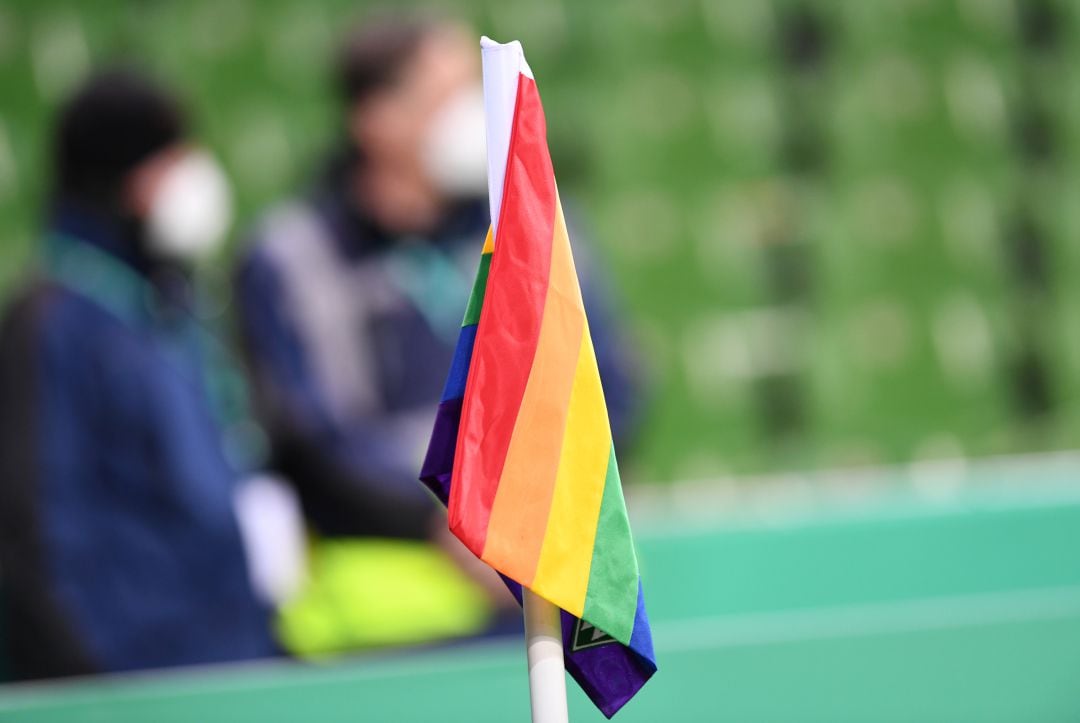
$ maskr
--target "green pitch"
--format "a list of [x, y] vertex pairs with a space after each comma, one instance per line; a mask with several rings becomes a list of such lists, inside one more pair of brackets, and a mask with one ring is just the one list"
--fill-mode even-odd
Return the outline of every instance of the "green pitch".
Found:
[[[615, 720], [624, 721], [1073, 721], [1080, 718], [1075, 672], [1080, 669], [1080, 511], [1080, 462], [1070, 456], [1041, 461], [983, 465], [950, 496], [924, 497], [904, 478], [866, 488], [853, 479], [820, 486], [766, 485], [769, 503], [757, 507], [758, 497], [743, 498], [738, 515], [710, 510], [706, 499], [694, 514], [642, 521], [638, 539], [661, 671]], [[528, 719], [527, 687], [522, 644], [513, 639], [419, 653], [370, 656], [335, 665], [311, 666], [284, 663], [0, 689], [0, 721], [136, 723], [320, 721], [499, 721]], [[576, 721], [603, 720], [571, 682], [571, 718]]]

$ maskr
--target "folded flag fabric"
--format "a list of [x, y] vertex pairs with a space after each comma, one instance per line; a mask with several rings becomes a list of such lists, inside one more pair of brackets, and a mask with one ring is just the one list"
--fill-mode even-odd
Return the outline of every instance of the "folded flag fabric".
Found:
[[520, 597], [520, 584], [562, 608], [565, 667], [608, 718], [637, 692], [657, 668], [599, 373], [546, 141], [546, 123], [536, 84], [519, 43], [499, 44], [482, 39], [492, 227], [484, 243], [478, 273], [420, 477], [448, 507], [450, 529], [480, 558], [500, 572]]

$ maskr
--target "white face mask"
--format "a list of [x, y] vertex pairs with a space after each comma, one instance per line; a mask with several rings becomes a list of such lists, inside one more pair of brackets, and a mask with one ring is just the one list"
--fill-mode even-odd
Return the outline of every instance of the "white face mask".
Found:
[[486, 190], [487, 172], [483, 87], [478, 85], [461, 91], [446, 102], [433, 118], [428, 128], [422, 151], [426, 171], [439, 190], [451, 197], [464, 197], [483, 194]]
[[224, 239], [232, 219], [232, 201], [229, 183], [221, 167], [211, 155], [204, 151], [190, 151], [170, 166], [161, 180], [152, 200], [147, 220], [148, 240], [152, 251], [165, 258], [189, 262], [200, 260], [216, 250]]

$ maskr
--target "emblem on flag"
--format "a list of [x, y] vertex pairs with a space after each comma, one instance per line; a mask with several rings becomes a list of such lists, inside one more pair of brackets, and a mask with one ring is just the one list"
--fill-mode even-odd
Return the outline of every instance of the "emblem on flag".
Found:
[[583, 620], [579, 619], [576, 624], [571, 644], [571, 651], [574, 652], [591, 647], [617, 642], [614, 638], [608, 635], [598, 628]]

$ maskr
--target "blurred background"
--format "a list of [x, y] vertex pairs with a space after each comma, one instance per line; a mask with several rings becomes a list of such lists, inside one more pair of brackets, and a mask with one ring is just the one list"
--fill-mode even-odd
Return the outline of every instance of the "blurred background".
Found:
[[[635, 446], [620, 456], [635, 518], [656, 518], [639, 538], [661, 659], [674, 669], [626, 720], [656, 720], [674, 699], [695, 700], [691, 687], [728, 675], [732, 720], [791, 720], [790, 710], [761, 692], [763, 678], [789, 685], [807, 720], [1069, 720], [1078, 710], [1062, 671], [1080, 661], [1080, 583], [1074, 557], [1080, 510], [1076, 484], [1080, 419], [1080, 284], [1080, 119], [1080, 5], [1055, 0], [708, 0], [464, 1], [433, 4], [498, 40], [521, 39], [540, 83], [557, 177], [607, 268], [646, 369], [649, 399]], [[371, 3], [334, 0], [216, 0], [71, 3], [0, 0], [0, 298], [14, 291], [31, 264], [41, 216], [47, 136], [54, 107], [93, 67], [114, 58], [133, 58], [178, 88], [235, 183], [239, 228], [303, 184], [341, 129], [328, 78], [328, 48]], [[466, 683], [431, 672], [459, 665], [446, 655], [419, 669], [392, 662], [374, 673], [291, 680], [295, 697], [332, 720], [358, 685], [393, 711], [418, 678], [451, 694]], [[793, 498], [808, 488], [888, 489], [848, 518], [833, 509], [780, 524], [775, 511]], [[952, 603], [857, 615], [870, 638], [760, 652], [777, 640], [815, 640], [850, 607], [928, 598]], [[281, 697], [262, 704], [242, 679], [223, 695], [252, 719], [269, 720]], [[523, 694], [516, 647], [473, 659], [504, 673], [515, 695]], [[1052, 620], [1051, 624], [950, 636], [969, 614], [980, 620]], [[156, 694], [188, 698], [190, 720], [220, 709], [221, 694], [193, 694], [180, 685]], [[980, 704], [960, 695], [951, 674], [979, 662]], [[773, 626], [760, 615], [807, 608], [832, 610], [833, 618], [786, 618]], [[679, 513], [717, 513], [698, 532], [687, 533], [665, 505]], [[822, 660], [847, 673], [847, 684], [806, 675]], [[78, 690], [57, 704], [57, 721], [86, 703]], [[919, 609], [939, 637], [895, 637], [918, 626]], [[918, 506], [951, 494], [959, 500], [945, 512]], [[686, 719], [706, 719], [711, 705], [687, 702]], [[132, 695], [123, 708], [133, 721], [149, 714]], [[693, 582], [711, 562], [721, 566], [711, 584]], [[48, 704], [29, 693], [22, 721]], [[919, 503], [895, 494], [891, 481], [916, 490]], [[889, 686], [906, 675], [920, 698]], [[724, 620], [702, 631], [699, 620], [718, 615]], [[887, 666], [868, 679], [867, 659]], [[850, 707], [835, 702], [861, 686]], [[956, 495], [971, 481], [985, 491]], [[593, 715], [576, 697], [576, 714]]]
[[[1080, 292], [1068, 281], [1080, 272], [1080, 207], [1074, 201], [1080, 121], [1080, 12], [1068, 2], [1001, 0], [838, 2], [503, 2], [439, 4], [497, 39], [521, 38], [540, 74], [559, 179], [582, 211], [609, 266], [654, 381], [650, 410], [628, 473], [634, 481], [657, 482], [799, 468], [874, 465], [1071, 447], [1080, 428], [1080, 341]], [[7, 290], [23, 275], [39, 217], [45, 135], [54, 105], [95, 63], [131, 55], [176, 85], [196, 110], [202, 134], [221, 155], [236, 184], [241, 222], [306, 179], [337, 128], [327, 81], [327, 50], [365, 2], [236, 1], [71, 3], [5, 0], [0, 9], [0, 289]]]

